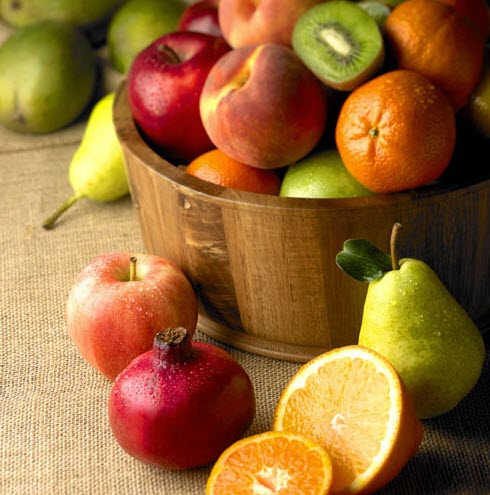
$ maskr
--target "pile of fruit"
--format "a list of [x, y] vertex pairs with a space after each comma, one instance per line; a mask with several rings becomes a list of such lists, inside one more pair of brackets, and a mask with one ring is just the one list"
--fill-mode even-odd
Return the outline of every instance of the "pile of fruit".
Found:
[[[64, 20], [43, 19], [42, 2], [32, 1], [31, 9], [11, 8], [16, 2], [2, 2], [2, 17], [19, 28], [0, 48], [0, 121], [12, 130], [36, 133], [51, 132], [72, 122], [92, 103], [97, 84], [97, 61], [92, 48], [99, 23], [105, 19], [112, 65], [127, 76], [128, 97], [134, 120], [155, 150], [196, 177], [237, 189], [284, 196], [333, 197], [387, 193], [419, 187], [441, 178], [453, 158], [461, 115], [484, 139], [490, 136], [490, 75], [485, 49], [490, 30], [489, 9], [483, 0], [328, 1], [310, 0], [264, 0], [246, 10], [241, 0], [202, 0], [191, 5], [145, 0], [97, 2], [92, 13], [76, 11], [76, 1], [52, 10]], [[71, 289], [66, 306], [67, 329], [82, 357], [113, 383], [107, 411], [114, 436], [124, 450], [141, 461], [169, 469], [186, 469], [213, 463], [205, 492], [209, 494], [292, 492], [300, 494], [371, 493], [390, 482], [416, 453], [423, 438], [423, 419], [448, 413], [472, 390], [480, 376], [485, 355], [484, 343], [476, 326], [427, 265], [415, 259], [397, 260], [395, 225], [390, 256], [363, 240], [348, 240], [335, 261], [350, 276], [369, 283], [358, 344], [331, 350], [306, 363], [291, 379], [278, 401], [271, 430], [241, 439], [253, 420], [256, 406], [253, 385], [245, 370], [221, 348], [193, 340], [197, 322], [197, 297], [185, 274], [170, 261], [141, 253], [115, 252], [97, 257], [84, 268]], [[112, 123], [113, 92], [96, 102], [69, 172], [75, 195], [43, 225], [49, 228], [65, 209], [83, 196], [106, 202], [128, 193], [123, 158]], [[460, 355], [471, 356], [470, 362], [461, 362]]]
[[[454, 155], [470, 135], [469, 149], [490, 137], [490, 61], [488, 46], [490, 18], [485, 0], [299, 0], [282, 5], [280, 0], [267, 0], [254, 7], [244, 8], [241, 0], [199, 0], [189, 4], [182, 0], [110, 0], [88, 3], [84, 10], [65, 0], [51, 0], [49, 9], [41, 2], [29, 0], [14, 8], [14, 2], [2, 2], [1, 18], [17, 29], [0, 47], [0, 123], [19, 132], [41, 133], [54, 131], [72, 123], [100, 98], [99, 47], [106, 47], [111, 66], [127, 79], [129, 102], [134, 119], [149, 144], [169, 162], [187, 166], [188, 173], [203, 180], [241, 190], [291, 197], [347, 197], [396, 192], [432, 184], [460, 164]], [[114, 173], [118, 184], [125, 180], [123, 163], [109, 151], [105, 160], [98, 159], [97, 169], [119, 171], [98, 174], [97, 180], [110, 184]], [[114, 193], [94, 194], [85, 180], [70, 179], [76, 195], [107, 202], [129, 192], [116, 185]], [[100, 149], [100, 143], [93, 142], [83, 148]]]
[[[451, 163], [456, 146], [459, 120], [470, 121], [474, 134], [485, 132], [478, 125], [481, 119], [488, 62], [485, 58], [485, 45], [490, 32], [490, 19], [486, 3], [482, 0], [404, 0], [394, 7], [382, 2], [323, 1], [305, 0], [286, 4], [270, 1], [246, 10], [238, 0], [220, 0], [216, 8], [222, 37], [179, 31], [161, 37], [137, 55], [128, 72], [128, 96], [131, 112], [140, 130], [152, 147], [172, 163], [189, 165], [187, 172], [199, 178], [233, 188], [284, 196], [333, 197], [397, 192], [424, 186], [440, 179]], [[329, 191], [322, 185], [326, 183], [334, 184]], [[274, 9], [279, 9], [283, 15], [276, 17]]]

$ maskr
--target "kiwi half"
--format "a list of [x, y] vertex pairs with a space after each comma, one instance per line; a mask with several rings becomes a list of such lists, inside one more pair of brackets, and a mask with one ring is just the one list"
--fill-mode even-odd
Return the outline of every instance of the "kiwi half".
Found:
[[292, 38], [292, 45], [294, 50], [308, 68], [325, 84], [338, 90], [345, 91], [351, 91], [369, 79], [383, 64], [385, 55], [384, 43], [381, 31], [375, 19], [356, 3], [345, 0], [330, 0], [315, 6], [306, 11], [297, 21], [294, 28]]

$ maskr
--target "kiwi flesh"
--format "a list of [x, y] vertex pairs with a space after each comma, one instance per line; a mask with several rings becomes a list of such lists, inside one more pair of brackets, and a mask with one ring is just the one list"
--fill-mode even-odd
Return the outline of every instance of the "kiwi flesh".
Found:
[[384, 62], [385, 54], [383, 37], [379, 25], [371, 15], [355, 3], [347, 0], [330, 0], [317, 5], [306, 11], [297, 21], [294, 28], [292, 38], [292, 45], [294, 50], [306, 66], [326, 85], [341, 91], [351, 91], [369, 79], [380, 69]]

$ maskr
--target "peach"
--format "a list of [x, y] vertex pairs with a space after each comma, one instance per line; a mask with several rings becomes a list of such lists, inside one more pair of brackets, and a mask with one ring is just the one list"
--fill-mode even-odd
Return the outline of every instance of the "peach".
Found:
[[290, 46], [293, 27], [299, 17], [311, 7], [324, 1], [323, 0], [220, 0], [218, 7], [218, 17], [222, 33], [229, 45], [235, 48], [247, 45], [270, 43], [277, 43]]
[[302, 62], [291, 48], [277, 44], [264, 44], [233, 49], [218, 60], [208, 74], [200, 96], [200, 114], [205, 129], [214, 145], [236, 160], [258, 168], [271, 169], [285, 166], [307, 155], [319, 142], [324, 132], [327, 118], [327, 97], [325, 87]]

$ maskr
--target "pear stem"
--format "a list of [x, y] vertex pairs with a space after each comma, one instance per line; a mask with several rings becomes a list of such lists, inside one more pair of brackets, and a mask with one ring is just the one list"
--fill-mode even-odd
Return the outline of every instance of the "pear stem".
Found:
[[400, 268], [398, 254], [396, 249], [396, 245], [399, 229], [400, 231], [401, 225], [399, 222], [395, 222], [392, 229], [390, 240], [390, 247], [392, 263], [392, 270], [399, 270]]
[[42, 226], [46, 229], [50, 229], [54, 228], [56, 222], [59, 217], [75, 203], [85, 195], [79, 193], [75, 193], [66, 201], [50, 216], [43, 222]]
[[133, 257], [130, 258], [130, 266], [129, 281], [135, 281], [136, 279], [136, 270], [137, 258], [133, 256]]

